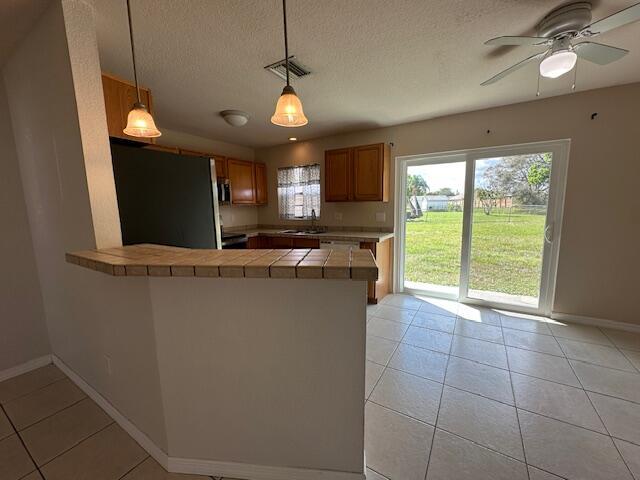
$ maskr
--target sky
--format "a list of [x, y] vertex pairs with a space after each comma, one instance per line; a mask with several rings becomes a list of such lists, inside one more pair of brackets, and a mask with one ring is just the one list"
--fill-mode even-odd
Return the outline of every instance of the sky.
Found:
[[[460, 162], [445, 163], [429, 165], [409, 166], [407, 173], [412, 175], [421, 174], [432, 192], [439, 190], [446, 187], [450, 188], [455, 192], [464, 193], [465, 174], [466, 166], [464, 161]], [[477, 160], [475, 170], [476, 186], [482, 186], [484, 182], [482, 181], [484, 172], [489, 166], [498, 162], [501, 158], [491, 158], [487, 159]]]

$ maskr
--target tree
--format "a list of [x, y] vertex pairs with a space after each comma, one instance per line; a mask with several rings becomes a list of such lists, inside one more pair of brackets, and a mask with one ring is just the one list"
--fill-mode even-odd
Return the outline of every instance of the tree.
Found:
[[495, 198], [510, 195], [520, 204], [537, 205], [547, 204], [552, 157], [550, 153], [540, 153], [505, 157], [486, 169], [483, 175], [485, 189], [492, 192]]
[[478, 198], [482, 205], [485, 215], [490, 215], [493, 209], [496, 205], [496, 201], [500, 195], [497, 191], [489, 189], [483, 188], [477, 188], [476, 191]]
[[427, 183], [423, 176], [418, 174], [414, 175], [410, 174], [407, 177], [407, 196], [412, 213], [413, 218], [422, 217], [422, 210], [417, 197], [425, 195], [429, 190]]

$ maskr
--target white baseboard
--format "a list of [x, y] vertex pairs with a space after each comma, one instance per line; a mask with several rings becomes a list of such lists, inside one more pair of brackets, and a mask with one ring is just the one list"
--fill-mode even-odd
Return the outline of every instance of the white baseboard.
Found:
[[60, 359], [54, 355], [50, 355], [48, 364], [52, 361], [59, 368], [89, 397], [93, 400], [161, 465], [168, 471], [172, 473], [207, 475], [217, 477], [223, 477], [240, 478], [254, 480], [365, 480], [365, 474], [324, 470], [318, 470], [289, 467], [280, 467], [208, 460], [190, 459], [171, 457], [159, 447], [145, 434], [123, 415], [106, 399], [72, 370]]
[[217, 477], [225, 477], [255, 480], [352, 480], [365, 480], [365, 473], [354, 473], [286, 467], [281, 467], [216, 461], [185, 459], [173, 457], [169, 457], [169, 472], [205, 475]]
[[22, 364], [0, 371], [0, 382], [11, 378], [28, 372], [35, 369], [40, 368], [49, 364], [52, 362], [52, 355], [46, 355], [31, 360]]
[[55, 355], [52, 355], [53, 363], [69, 377], [87, 396], [93, 400], [151, 456], [161, 465], [166, 469], [168, 468], [168, 455], [160, 448], [145, 434], [123, 415], [106, 399], [71, 369], [59, 358]]
[[593, 326], [640, 333], [640, 324], [632, 324], [628, 323], [592, 317], [584, 316], [555, 312], [553, 312], [550, 317], [555, 320], [576, 323]]

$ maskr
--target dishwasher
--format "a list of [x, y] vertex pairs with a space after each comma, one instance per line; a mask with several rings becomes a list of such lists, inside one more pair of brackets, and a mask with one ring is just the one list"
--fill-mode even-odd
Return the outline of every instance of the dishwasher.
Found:
[[320, 243], [320, 249], [346, 250], [352, 250], [357, 249], [361, 248], [359, 242], [349, 241], [338, 241], [322, 240]]

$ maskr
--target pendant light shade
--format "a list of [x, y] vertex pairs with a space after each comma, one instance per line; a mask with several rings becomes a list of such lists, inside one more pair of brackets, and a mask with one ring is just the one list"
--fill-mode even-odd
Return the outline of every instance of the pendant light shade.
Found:
[[127, 135], [137, 137], [153, 138], [161, 136], [161, 132], [157, 128], [153, 118], [144, 104], [136, 102], [128, 115], [127, 124], [126, 128], [122, 131]]
[[297, 95], [294, 89], [290, 84], [287, 26], [286, 13], [286, 0], [283, 0], [284, 39], [285, 45], [286, 84], [277, 102], [276, 108], [271, 120], [273, 124], [284, 127], [300, 127], [308, 124], [308, 120], [304, 113], [301, 100]]
[[130, 0], [127, 0], [127, 10], [131, 49], [132, 53], [133, 69], [135, 85], [137, 97], [137, 101], [133, 106], [128, 115], [127, 124], [123, 132], [129, 136], [143, 138], [153, 138], [161, 136], [161, 132], [156, 127], [153, 117], [148, 111], [147, 107], [141, 102], [137, 74], [133, 34], [131, 21]]
[[299, 127], [307, 124], [308, 120], [304, 113], [302, 104], [294, 89], [289, 85], [284, 87], [281, 95], [278, 100], [274, 114], [271, 118], [271, 122], [276, 125], [286, 127]]

